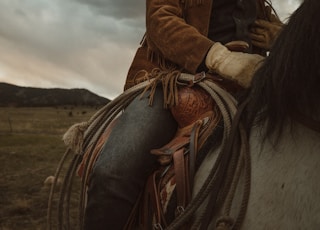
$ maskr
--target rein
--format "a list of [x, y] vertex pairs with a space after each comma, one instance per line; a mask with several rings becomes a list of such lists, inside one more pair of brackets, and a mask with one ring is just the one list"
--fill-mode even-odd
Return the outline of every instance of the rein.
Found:
[[[230, 184], [228, 188], [230, 191], [228, 195], [219, 199], [227, 200], [227, 204], [222, 216], [218, 218], [216, 225], [216, 229], [239, 229], [243, 221], [246, 211], [250, 190], [250, 173], [251, 169], [250, 164], [250, 159], [247, 136], [243, 126], [240, 121], [241, 115], [248, 102], [248, 100], [239, 106], [238, 110], [234, 117], [229, 138], [228, 139], [220, 154], [221, 156], [221, 162], [217, 171], [217, 176], [210, 195], [209, 201], [207, 205], [205, 215], [201, 224], [200, 230], [205, 230], [207, 229], [213, 215], [214, 209], [219, 203], [218, 196], [221, 191], [220, 188], [223, 187], [223, 183]], [[240, 176], [241, 169], [245, 169], [245, 185], [242, 205], [236, 223], [230, 216], [230, 211], [236, 188], [238, 184]], [[236, 149], [240, 149], [240, 157], [243, 157], [243, 163], [241, 159], [237, 159], [239, 153]], [[228, 162], [232, 162], [230, 167], [228, 167]], [[223, 193], [228, 193], [228, 191], [223, 191]], [[241, 140], [236, 141], [240, 137]], [[231, 176], [227, 176], [229, 175], [231, 170]]]

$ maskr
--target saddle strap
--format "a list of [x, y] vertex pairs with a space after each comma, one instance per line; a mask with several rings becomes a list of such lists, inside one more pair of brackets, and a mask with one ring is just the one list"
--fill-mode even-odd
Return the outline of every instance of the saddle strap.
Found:
[[188, 167], [189, 157], [188, 155], [184, 156], [185, 151], [184, 149], [180, 149], [174, 153], [173, 156], [174, 168], [176, 184], [177, 202], [177, 206], [176, 210], [175, 215], [178, 216], [183, 212], [186, 206], [190, 200], [191, 195], [189, 179], [188, 171], [189, 173]]
[[176, 216], [179, 216], [183, 212], [185, 208], [191, 200], [192, 193], [193, 183], [195, 172], [195, 167], [196, 157], [198, 150], [198, 142], [200, 130], [201, 126], [203, 122], [200, 120], [194, 123], [192, 131], [190, 135], [189, 144], [189, 152], [186, 154], [184, 147], [176, 151], [173, 155], [174, 170], [175, 174], [176, 183], [177, 203]]
[[[141, 192], [131, 212], [129, 217], [123, 230], [132, 230], [137, 228], [141, 230], [159, 229], [163, 229], [161, 225], [167, 226], [162, 209], [160, 198], [158, 195], [159, 191], [159, 188], [157, 180], [160, 175], [161, 171], [157, 170], [149, 176], [145, 186], [145, 191]], [[143, 205], [141, 207], [141, 201]]]
[[177, 136], [171, 141], [167, 144], [161, 148], [157, 149], [152, 149], [150, 152], [158, 157], [158, 161], [162, 166], [169, 165], [171, 162], [172, 164], [172, 159], [174, 152], [175, 152], [180, 149], [181, 149], [188, 144], [189, 144], [190, 139], [189, 135], [184, 135], [186, 136]]
[[190, 190], [193, 188], [195, 171], [196, 171], [195, 167], [196, 161], [196, 156], [199, 149], [199, 141], [200, 130], [204, 122], [202, 121], [204, 120], [199, 120], [196, 122], [195, 123], [190, 136], [190, 143], [189, 148], [190, 152], [189, 153], [189, 182]]
[[153, 229], [162, 229], [162, 225], [167, 226], [166, 221], [164, 217], [163, 211], [159, 195], [160, 191], [157, 180], [159, 177], [161, 173], [158, 169], [150, 176], [149, 176], [146, 187], [147, 190], [144, 196], [144, 206], [142, 212], [143, 219], [142, 219], [140, 223], [147, 229], [149, 229], [152, 224], [152, 221], [154, 217], [154, 220]]

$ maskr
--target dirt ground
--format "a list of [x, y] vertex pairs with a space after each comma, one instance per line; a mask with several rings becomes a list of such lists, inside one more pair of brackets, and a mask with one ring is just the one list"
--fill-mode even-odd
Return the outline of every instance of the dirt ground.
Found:
[[[88, 120], [91, 115], [98, 110], [95, 108], [82, 108], [62, 107], [60, 108], [0, 108], [0, 230], [39, 230], [46, 229], [48, 200], [50, 188], [44, 185], [44, 182], [47, 177], [54, 174], [60, 160], [66, 149], [64, 144], [61, 139], [64, 132], [73, 124], [79, 122]], [[78, 208], [75, 204], [75, 207], [70, 207], [71, 219], [76, 221]], [[52, 220], [55, 224], [56, 215], [54, 210]], [[54, 200], [58, 199], [58, 195], [59, 191], [57, 189]], [[80, 192], [76, 190], [75, 195]]]

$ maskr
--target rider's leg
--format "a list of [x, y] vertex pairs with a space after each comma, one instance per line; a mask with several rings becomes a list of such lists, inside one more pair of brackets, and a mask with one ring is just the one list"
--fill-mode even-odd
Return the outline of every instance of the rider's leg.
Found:
[[115, 230], [122, 229], [139, 194], [142, 190], [147, 177], [157, 163], [156, 158], [150, 154], [150, 149], [161, 147], [172, 139], [177, 129], [177, 125], [169, 110], [163, 108], [163, 98], [161, 88], [157, 88], [152, 107], [148, 106], [148, 97], [142, 99], [136, 98], [125, 110], [117, 122], [108, 140], [105, 144], [93, 170], [88, 191], [88, 200], [85, 215], [85, 230], [110, 229]]

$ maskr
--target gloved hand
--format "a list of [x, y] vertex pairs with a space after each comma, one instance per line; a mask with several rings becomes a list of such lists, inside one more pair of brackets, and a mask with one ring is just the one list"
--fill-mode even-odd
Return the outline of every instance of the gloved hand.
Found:
[[225, 46], [218, 42], [216, 42], [210, 49], [206, 57], [205, 62], [208, 69], [214, 72], [227, 79], [235, 81], [240, 85], [246, 88], [250, 86], [253, 75], [256, 70], [264, 59], [264, 57], [260, 55], [256, 54], [251, 54], [240, 52], [233, 52], [227, 49]]
[[276, 15], [272, 14], [272, 11], [270, 6], [266, 6], [266, 12], [267, 20], [265, 20], [259, 19], [255, 21], [253, 26], [249, 34], [250, 37], [253, 45], [264, 49], [269, 50], [278, 36], [283, 26], [284, 25]]

